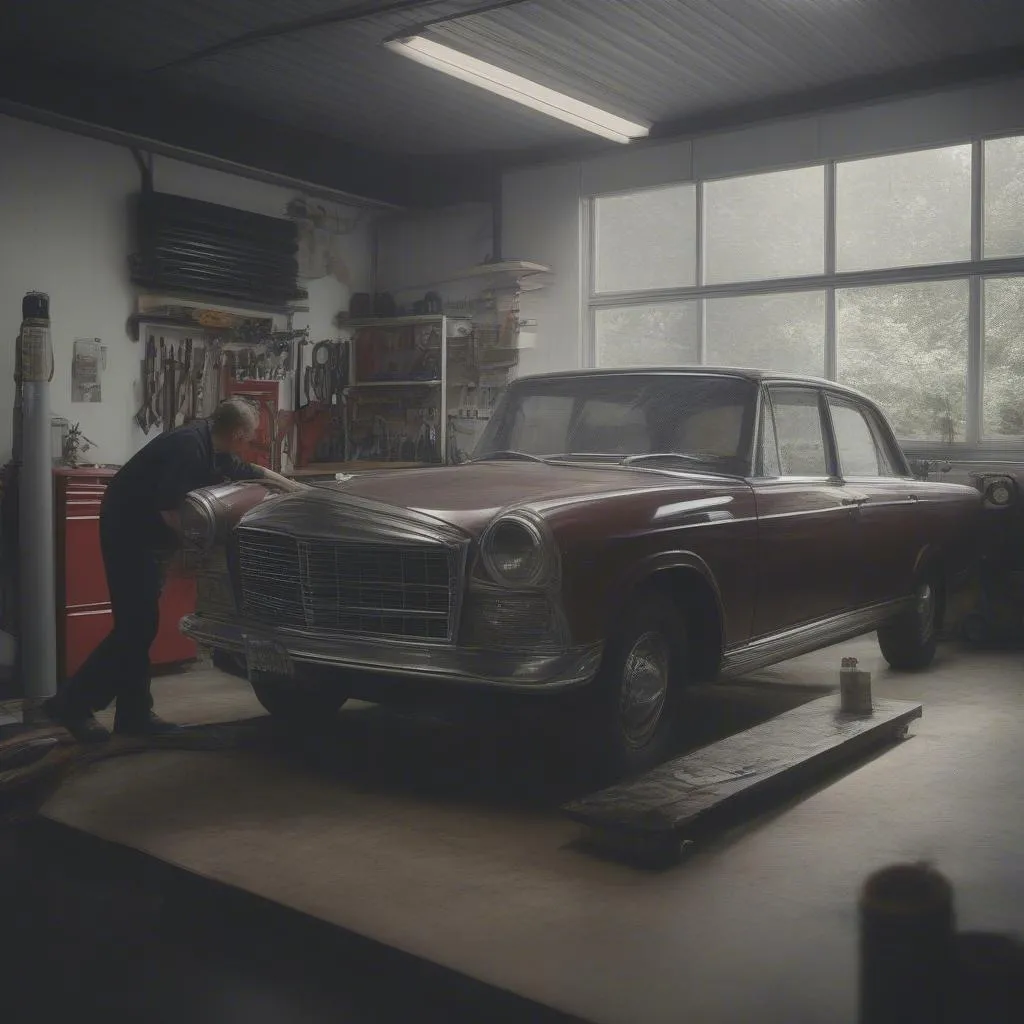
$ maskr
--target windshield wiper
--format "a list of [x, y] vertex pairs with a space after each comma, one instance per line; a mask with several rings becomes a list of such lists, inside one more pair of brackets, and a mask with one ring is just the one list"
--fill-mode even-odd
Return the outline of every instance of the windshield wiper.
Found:
[[498, 450], [486, 454], [472, 460], [473, 461], [504, 460], [518, 460], [545, 463], [546, 459], [529, 453], [515, 450]]
[[627, 456], [621, 460], [623, 466], [650, 460], [658, 460], [677, 459], [694, 462], [704, 463], [715, 460], [715, 456], [673, 452], [660, 452], [656, 453], [646, 453]]

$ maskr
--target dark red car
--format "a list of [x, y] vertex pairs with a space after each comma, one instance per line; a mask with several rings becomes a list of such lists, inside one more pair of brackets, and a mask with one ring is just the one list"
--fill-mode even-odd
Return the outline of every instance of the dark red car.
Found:
[[193, 493], [184, 520], [194, 543], [207, 551], [197, 612], [182, 623], [186, 633], [246, 670], [261, 701], [274, 714], [293, 716], [332, 714], [350, 695], [377, 701], [399, 700], [430, 687], [490, 688], [550, 698], [604, 757], [629, 770], [649, 765], [667, 753], [679, 712], [679, 692], [689, 682], [751, 671], [877, 629], [883, 654], [895, 669], [920, 669], [931, 663], [949, 586], [970, 567], [979, 493], [973, 488], [915, 480], [884, 416], [868, 398], [833, 383], [763, 372], [703, 368], [575, 372], [520, 379], [509, 388], [468, 465], [367, 473], [291, 495], [266, 498], [261, 488], [236, 486]]

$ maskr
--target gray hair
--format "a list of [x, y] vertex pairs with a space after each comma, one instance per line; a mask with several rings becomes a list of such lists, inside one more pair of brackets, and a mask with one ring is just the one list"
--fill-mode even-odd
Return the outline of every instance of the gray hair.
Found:
[[214, 434], [225, 436], [232, 434], [239, 430], [249, 433], [255, 432], [259, 426], [260, 418], [259, 413], [254, 404], [244, 398], [234, 397], [222, 401], [215, 409], [210, 419], [211, 429]]

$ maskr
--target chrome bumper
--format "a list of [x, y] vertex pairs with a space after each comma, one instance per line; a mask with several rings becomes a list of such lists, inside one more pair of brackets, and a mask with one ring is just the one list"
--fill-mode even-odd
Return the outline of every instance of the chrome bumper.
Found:
[[191, 615], [181, 620], [180, 630], [200, 645], [245, 655], [247, 639], [274, 643], [297, 664], [324, 666], [355, 672], [449, 684], [465, 684], [523, 693], [572, 689], [589, 683], [597, 674], [604, 646], [597, 643], [555, 654], [524, 654], [426, 645], [377, 642], [347, 638], [318, 639], [284, 630], [275, 631]]

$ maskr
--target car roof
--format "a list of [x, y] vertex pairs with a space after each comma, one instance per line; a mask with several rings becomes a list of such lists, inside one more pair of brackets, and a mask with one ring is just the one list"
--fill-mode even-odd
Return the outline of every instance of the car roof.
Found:
[[516, 379], [515, 383], [523, 383], [580, 378], [607, 378], [619, 376], [705, 376], [728, 377], [749, 381], [753, 383], [776, 382], [807, 385], [821, 387], [865, 401], [871, 405], [875, 404], [870, 398], [857, 390], [830, 380], [812, 376], [760, 369], [732, 367], [701, 366], [697, 366], [589, 368], [525, 375]]

